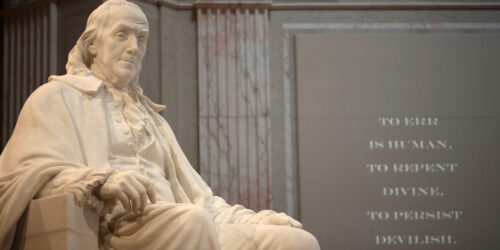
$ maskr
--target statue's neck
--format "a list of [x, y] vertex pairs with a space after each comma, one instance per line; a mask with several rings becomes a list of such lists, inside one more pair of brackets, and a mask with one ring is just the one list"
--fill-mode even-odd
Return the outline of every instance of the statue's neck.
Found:
[[103, 81], [105, 85], [109, 88], [114, 88], [120, 91], [124, 92], [128, 92], [128, 84], [124, 85], [124, 87], [120, 87], [120, 86], [121, 85], [116, 83], [120, 81], [117, 79], [115, 79], [106, 75], [103, 70], [95, 64], [92, 64], [90, 68], [91, 72], [95, 75], [94, 76]]

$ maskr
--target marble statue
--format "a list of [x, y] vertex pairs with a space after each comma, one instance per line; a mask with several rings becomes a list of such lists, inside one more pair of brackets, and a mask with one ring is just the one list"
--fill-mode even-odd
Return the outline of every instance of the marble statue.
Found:
[[48, 82], [36, 90], [26, 102], [20, 114], [15, 130], [0, 158], [0, 242], [3, 249], [9, 249], [16, 232], [16, 223], [32, 198], [69, 193], [74, 194], [76, 203], [91, 207], [100, 215], [99, 244], [102, 249], [275, 249], [320, 249], [314, 236], [303, 230], [300, 223], [287, 215], [269, 210], [255, 212], [240, 205], [230, 206], [221, 198], [215, 195], [187, 160], [168, 124], [159, 113], [165, 107], [154, 103], [143, 94], [138, 82], [142, 60], [145, 54], [148, 37], [148, 20], [140, 8], [134, 4], [123, 0], [109, 0], [93, 11], [88, 20], [86, 28], [69, 55], [66, 75], [50, 77]]

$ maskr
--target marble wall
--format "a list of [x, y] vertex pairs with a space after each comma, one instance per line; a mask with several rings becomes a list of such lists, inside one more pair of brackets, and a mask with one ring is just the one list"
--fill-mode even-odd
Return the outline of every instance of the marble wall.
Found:
[[271, 174], [270, 149], [271, 145], [270, 130], [269, 60], [268, 43], [268, 6], [261, 6], [241, 4], [237, 6], [220, 6], [212, 4], [208, 6], [197, 5], [198, 39], [198, 99], [200, 170], [202, 176], [212, 188], [214, 192], [233, 204], [238, 203], [257, 210], [269, 208], [271, 201]]

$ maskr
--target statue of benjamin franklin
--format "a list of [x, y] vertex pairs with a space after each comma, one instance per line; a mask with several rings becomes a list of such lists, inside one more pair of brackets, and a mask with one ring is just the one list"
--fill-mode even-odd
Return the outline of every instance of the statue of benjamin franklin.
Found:
[[36, 90], [26, 102], [20, 114], [15, 130], [0, 158], [0, 242], [3, 249], [9, 249], [16, 231], [16, 224], [26, 207], [33, 198], [69, 193], [74, 194], [77, 203], [93, 208], [100, 215], [99, 242], [102, 249], [215, 249], [241, 250], [248, 249], [302, 249], [309, 250], [320, 249], [317, 241], [311, 234], [301, 229], [301, 224], [285, 214], [267, 210], [256, 213], [240, 205], [230, 206], [221, 198], [215, 195], [187, 160], [168, 124], [159, 113], [165, 107], [154, 103], [143, 94], [138, 82], [142, 60], [145, 54], [149, 31], [147, 18], [138, 6], [124, 0], [109, 0], [93, 11], [88, 20], [86, 28], [69, 55], [66, 75], [50, 77], [48, 82]]

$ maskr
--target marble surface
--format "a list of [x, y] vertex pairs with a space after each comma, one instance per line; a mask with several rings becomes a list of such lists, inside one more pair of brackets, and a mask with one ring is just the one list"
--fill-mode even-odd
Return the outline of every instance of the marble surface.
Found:
[[202, 176], [214, 190], [216, 194], [220, 195], [232, 203], [240, 203], [254, 209], [270, 208], [271, 203], [270, 120], [269, 73], [268, 69], [269, 55], [267, 43], [268, 37], [268, 9], [248, 8], [244, 7], [234, 9], [201, 8], [197, 10], [198, 24], [199, 114], [200, 154], [200, 171]]

